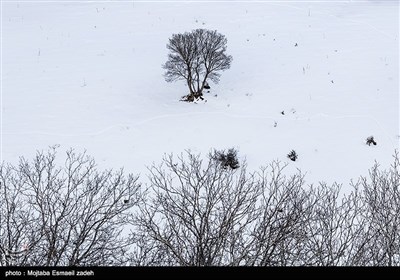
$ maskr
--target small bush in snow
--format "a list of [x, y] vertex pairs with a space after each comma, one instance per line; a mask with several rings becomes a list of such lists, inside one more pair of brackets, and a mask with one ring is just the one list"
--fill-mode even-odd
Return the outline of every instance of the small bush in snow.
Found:
[[210, 156], [212, 157], [211, 158], [219, 162], [224, 168], [228, 168], [235, 169], [239, 168], [239, 162], [237, 156], [237, 149], [236, 151], [233, 147], [226, 152], [224, 150], [220, 151], [214, 151], [214, 154]]
[[366, 139], [366, 144], [370, 146], [371, 144], [376, 145], [377, 145], [376, 141], [375, 141], [373, 136], [371, 136]]
[[291, 150], [291, 151], [287, 156], [290, 160], [295, 161], [297, 160], [298, 156], [298, 155], [295, 150]]

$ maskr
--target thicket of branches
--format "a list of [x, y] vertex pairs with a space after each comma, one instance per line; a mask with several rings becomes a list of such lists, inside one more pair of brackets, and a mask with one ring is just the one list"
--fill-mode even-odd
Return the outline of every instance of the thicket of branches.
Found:
[[165, 75], [166, 82], [170, 82], [178, 80], [185, 80], [189, 90], [189, 94], [185, 97], [185, 101], [193, 101], [197, 98], [202, 97], [204, 88], [208, 86], [207, 80], [218, 83], [222, 71], [229, 69], [232, 61], [232, 56], [226, 54], [227, 44], [227, 40], [225, 36], [215, 31], [204, 29], [196, 29], [182, 34], [173, 34], [167, 45], [169, 52], [167, 62], [162, 66], [166, 70]]
[[1, 266], [14, 265], [74, 265], [205, 266], [382, 266], [398, 266], [400, 262], [400, 186], [399, 153], [395, 151], [393, 164], [385, 170], [376, 163], [370, 170], [368, 176], [351, 183], [351, 191], [342, 192], [339, 184], [307, 185], [301, 172], [287, 176], [286, 163], [275, 161], [253, 173], [246, 171], [246, 162], [241, 162], [239, 169], [225, 168], [211, 155], [205, 158], [188, 151], [179, 156], [165, 155], [160, 164], [149, 167], [147, 192], [138, 184], [138, 177], [119, 171], [98, 171], [92, 158], [69, 151], [64, 165], [57, 166], [55, 149], [39, 154], [30, 162], [22, 158], [18, 166], [3, 163], [0, 167], [1, 192], [0, 249], [0, 262]]
[[21, 157], [19, 165], [4, 164], [0, 165], [0, 265], [5, 266], [13, 265], [24, 266], [28, 265], [51, 266], [117, 265], [122, 265], [128, 263], [127, 252], [134, 242], [131, 236], [122, 234], [124, 227], [129, 221], [130, 209], [139, 203], [141, 196], [140, 184], [137, 183], [138, 177], [131, 175], [124, 175], [123, 170], [114, 171], [110, 170], [99, 172], [96, 167], [95, 161], [84, 153], [78, 154], [71, 150], [67, 152], [65, 163], [59, 167], [56, 163], [56, 149], [51, 149], [45, 153], [40, 151], [31, 162]]

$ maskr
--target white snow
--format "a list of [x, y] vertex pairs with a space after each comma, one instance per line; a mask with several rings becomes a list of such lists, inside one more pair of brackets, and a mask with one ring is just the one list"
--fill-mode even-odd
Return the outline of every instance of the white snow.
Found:
[[[366, 175], [375, 160], [389, 168], [395, 148], [399, 148], [399, 1], [235, 2], [33, 2], [3, 1], [1, 14], [2, 28], [2, 105], [2, 161], [16, 163], [19, 156], [32, 157], [37, 151], [59, 143], [61, 152], [71, 147], [80, 151], [84, 149], [98, 161], [99, 168], [124, 167], [127, 172], [146, 174], [146, 166], [160, 161], [164, 153], [180, 153], [187, 149], [205, 154], [213, 148], [220, 149], [237, 148], [241, 157], [247, 159], [250, 171], [277, 159], [289, 163], [289, 172], [295, 172], [297, 167], [307, 174], [307, 183], [336, 181], [345, 185], [360, 175]], [[232, 68], [223, 73], [219, 85], [211, 84], [211, 92], [205, 94], [207, 102], [189, 103], [178, 101], [187, 91], [185, 82], [165, 83], [161, 66], [167, 59], [166, 45], [171, 34], [189, 31], [196, 28], [217, 30], [228, 38], [228, 54], [233, 56]], [[294, 148], [300, 158], [292, 163], [286, 156]], [[365, 139], [373, 134], [378, 146], [366, 146]]]

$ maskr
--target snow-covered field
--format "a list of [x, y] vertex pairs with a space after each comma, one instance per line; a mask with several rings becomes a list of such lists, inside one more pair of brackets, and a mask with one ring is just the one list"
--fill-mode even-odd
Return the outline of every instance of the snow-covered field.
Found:
[[[2, 1], [1, 21], [2, 51], [2, 125], [1, 160], [16, 163], [19, 156], [32, 157], [36, 151], [58, 143], [62, 152], [71, 147], [94, 156], [100, 167], [124, 167], [127, 172], [146, 174], [146, 165], [160, 161], [164, 153], [179, 153], [187, 149], [205, 154], [212, 149], [238, 148], [240, 157], [246, 158], [251, 171], [276, 159], [289, 163], [290, 173], [298, 168], [307, 173], [306, 179], [309, 184], [321, 181], [346, 183], [360, 175], [365, 175], [376, 159], [385, 168], [391, 163], [394, 151], [399, 145], [399, 1], [285, 2], [111, 2], [34, 2]], [[188, 31], [196, 28], [217, 30], [228, 38], [228, 54], [233, 56], [232, 68], [223, 73], [219, 85], [211, 85], [211, 92], [205, 95], [207, 102], [194, 104], [178, 101], [187, 91], [185, 82], [165, 83], [161, 66], [167, 59], [166, 45], [172, 34]], [[298, 151], [299, 159], [293, 163], [286, 156], [291, 149]], [[365, 139], [373, 134], [377, 146], [366, 146]]]

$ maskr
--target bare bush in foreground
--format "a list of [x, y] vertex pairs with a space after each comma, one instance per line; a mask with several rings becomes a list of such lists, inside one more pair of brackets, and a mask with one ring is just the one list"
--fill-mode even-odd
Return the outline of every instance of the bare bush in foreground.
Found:
[[284, 170], [287, 165], [279, 162], [274, 162], [267, 168], [262, 168], [259, 179], [264, 188], [260, 204], [261, 212], [257, 220], [256, 225], [252, 230], [252, 249], [246, 260], [246, 265], [259, 266], [278, 266], [296, 265], [301, 262], [303, 254], [303, 248], [307, 238], [307, 233], [305, 225], [312, 217], [315, 200], [313, 194], [313, 190], [306, 188], [303, 174], [299, 173], [289, 176], [284, 175]]
[[197, 155], [188, 152], [175, 159], [172, 155], [164, 157], [162, 164], [158, 166], [154, 165], [150, 168], [150, 174], [151, 186], [154, 192], [142, 209], [141, 213], [136, 222], [139, 231], [142, 235], [151, 237], [151, 243], [146, 245], [158, 249], [165, 265], [205, 266], [210, 265], [239, 265], [247, 251], [249, 243], [248, 229], [258, 216], [257, 200], [262, 193], [262, 185], [255, 181], [254, 175], [247, 175], [243, 164], [240, 171], [231, 169], [225, 169], [219, 163], [209, 157], [205, 162]]
[[355, 185], [362, 188], [363, 192], [363, 210], [361, 213], [362, 218], [366, 224], [364, 228], [363, 234], [359, 236], [358, 245], [359, 243], [359, 252], [357, 256], [353, 261], [353, 265], [392, 266], [400, 266], [400, 168], [400, 158], [397, 150], [394, 156], [394, 162], [388, 170], [380, 170], [378, 162], [369, 170], [369, 178], [365, 177], [361, 177]]
[[136, 176], [123, 174], [123, 170], [115, 171], [109, 170], [101, 172], [97, 171], [95, 161], [84, 153], [79, 155], [72, 150], [67, 152], [64, 166], [56, 166], [56, 150], [52, 149], [46, 153], [38, 152], [32, 163], [22, 158], [17, 166], [3, 164], [0, 168], [1, 194], [0, 249], [0, 265], [69, 266], [100, 265], [122, 265], [127, 263], [127, 252], [133, 241], [128, 235], [124, 237], [121, 233], [128, 222], [129, 210], [139, 202], [141, 195]]
[[170, 82], [178, 80], [185, 80], [189, 89], [189, 94], [183, 98], [186, 101], [193, 101], [198, 98], [202, 98], [204, 89], [210, 88], [207, 81], [208, 80], [218, 83], [222, 71], [229, 69], [232, 61], [232, 56], [226, 54], [227, 44], [227, 40], [225, 36], [215, 31], [204, 29], [197, 29], [181, 34], [173, 34], [168, 43], [167, 48], [170, 52], [168, 55], [168, 61], [162, 66], [166, 70], [165, 75], [166, 82]]

